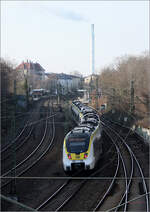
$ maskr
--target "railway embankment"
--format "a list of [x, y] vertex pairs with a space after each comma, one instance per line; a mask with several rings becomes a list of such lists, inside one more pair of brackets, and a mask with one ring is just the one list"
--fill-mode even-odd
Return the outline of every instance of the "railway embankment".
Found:
[[124, 126], [124, 129], [131, 129], [133, 134], [134, 133], [138, 134], [136, 135], [141, 137], [145, 144], [150, 146], [150, 128], [147, 126], [145, 127], [141, 125], [138, 125], [138, 121], [143, 119], [135, 114], [134, 116], [129, 113], [125, 112], [126, 111], [110, 110], [102, 115], [102, 118], [106, 119], [111, 122], [115, 124], [118, 124], [118, 126]]

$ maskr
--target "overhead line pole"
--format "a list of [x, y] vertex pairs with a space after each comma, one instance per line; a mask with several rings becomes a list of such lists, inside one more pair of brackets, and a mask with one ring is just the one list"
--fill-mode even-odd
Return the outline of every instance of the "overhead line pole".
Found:
[[[12, 144], [12, 164], [11, 175], [13, 179], [12, 178], [11, 184], [10, 194], [10, 198], [17, 200], [16, 182], [16, 177], [15, 179], [16, 175], [16, 143], [15, 139], [14, 140]], [[14, 81], [14, 110], [13, 119], [13, 123], [12, 123], [13, 125], [12, 130], [13, 128], [13, 133], [14, 137], [15, 138], [16, 130], [16, 78]]]
[[131, 99], [130, 102], [131, 100], [130, 105], [130, 112], [133, 113], [134, 113], [135, 109], [134, 98], [134, 82], [132, 79], [131, 84], [131, 93], [130, 91], [131, 95]]

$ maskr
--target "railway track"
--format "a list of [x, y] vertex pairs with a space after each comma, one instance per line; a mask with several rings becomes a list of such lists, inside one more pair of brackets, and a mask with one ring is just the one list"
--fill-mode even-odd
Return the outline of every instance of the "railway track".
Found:
[[55, 192], [50, 195], [46, 200], [36, 207], [35, 211], [58, 211], [63, 210], [63, 209], [78, 193], [87, 181], [93, 177], [97, 174], [101, 172], [111, 164], [109, 163], [108, 163], [100, 169], [91, 174], [88, 175], [88, 177], [85, 177], [85, 173], [80, 172], [80, 175], [77, 175], [70, 178], [64, 183], [55, 190]]
[[[84, 172], [81, 172], [79, 176], [78, 174], [80, 173], [74, 175], [70, 178], [66, 180], [66, 182], [61, 185], [51, 194], [39, 205], [36, 208], [36, 210], [44, 210], [53, 211], [62, 210], [72, 199], [80, 190], [88, 180], [86, 176]], [[90, 179], [103, 171], [103, 170], [108, 168], [109, 165], [110, 167], [110, 162], [106, 164], [105, 163], [103, 167], [99, 166], [101, 167], [96, 171], [93, 173], [89, 172], [88, 177]], [[105, 156], [108, 154], [109, 154], [109, 149], [108, 151]], [[112, 160], [111, 163], [113, 162]], [[78, 179], [75, 178], [77, 177]], [[110, 148], [112, 148], [111, 146]]]
[[[121, 152], [117, 145], [116, 145], [114, 141], [113, 142], [113, 143], [115, 147], [117, 154], [117, 164], [116, 169], [113, 176], [112, 177], [112, 181], [110, 181], [110, 186], [109, 184], [107, 190], [105, 187], [105, 192], [102, 193], [104, 193], [103, 195], [101, 194], [102, 192], [100, 193], [98, 198], [96, 197], [94, 198], [98, 200], [95, 202], [97, 202], [95, 206], [91, 209], [90, 210], [95, 211], [99, 209], [100, 207], [100, 211], [101, 209], [100, 205], [101, 206], [107, 201], [104, 199], [108, 198], [108, 196], [112, 189], [114, 185], [117, 180], [117, 178], [116, 180], [118, 173], [119, 175], [119, 167], [121, 166], [121, 162], [123, 164], [123, 168], [122, 168], [124, 172], [125, 178], [125, 182], [124, 189], [126, 189], [126, 192], [129, 186], [129, 184], [127, 184], [127, 171], [123, 157]], [[78, 208], [73, 208], [73, 210], [88, 210], [90, 209], [88, 208], [80, 208], [76, 209]], [[99, 182], [100, 185], [102, 183], [101, 178], [97, 177], [97, 180], [101, 180]], [[125, 192], [125, 200], [127, 203], [127, 196]], [[93, 178], [93, 181], [96, 179], [92, 177], [94, 177], [95, 173], [94, 174], [90, 176]], [[83, 189], [82, 193], [85, 193]], [[66, 206], [65, 209], [66, 210], [68, 210]], [[120, 200], [120, 204], [122, 201], [123, 200]], [[80, 197], [81, 196], [77, 197], [80, 198]], [[90, 186], [85, 186], [88, 187]], [[125, 206], [126, 208], [126, 203]], [[104, 211], [106, 210], [101, 210]], [[107, 180], [107, 177], [106, 178]], [[96, 194], [96, 191], [95, 192]], [[94, 197], [94, 194], [93, 195]]]
[[[26, 122], [27, 123], [23, 125], [23, 127], [18, 134], [13, 140], [13, 141], [10, 142], [4, 146], [1, 150], [1, 155], [10, 148], [13, 144], [13, 142], [15, 142], [19, 140], [23, 134], [25, 131], [26, 133], [26, 131], [28, 127], [30, 122], [32, 122], [33, 118], [33, 114], [35, 113], [35, 107], [34, 110], [30, 111], [32, 112], [28, 112], [24, 114], [22, 114], [28, 116], [29, 114], [28, 120], [26, 116], [25, 120], [26, 119], [27, 119]], [[41, 101], [36, 107], [37, 112], [39, 112], [39, 109], [42, 103]], [[18, 117], [17, 115], [16, 119]], [[19, 116], [20, 118], [20, 115]]]
[[[16, 171], [16, 177], [18, 177], [22, 175], [22, 174], [26, 172], [42, 158], [46, 153], [49, 149], [51, 145], [54, 138], [55, 133], [54, 122], [53, 120], [52, 128], [54, 128], [50, 131], [48, 128], [48, 121], [50, 118], [51, 117], [54, 121], [54, 115], [52, 114], [51, 116], [47, 116], [45, 128], [44, 134], [42, 138], [40, 143], [39, 144], [30, 155], [29, 155], [15, 167]], [[11, 178], [11, 172], [14, 170], [12, 169], [10, 170], [2, 176], [2, 188], [10, 183], [12, 179]], [[52, 138], [50, 143], [49, 141], [49, 138], [52, 134]], [[45, 140], [45, 144], [44, 142]]]
[[[128, 146], [124, 144], [126, 139], [122, 140], [118, 132], [117, 136], [120, 140], [117, 143], [117, 145], [115, 140], [112, 141], [115, 146], [117, 154], [117, 163], [116, 170], [114, 176], [113, 176], [110, 184], [106, 190], [104, 196], [100, 195], [100, 200], [98, 200], [98, 202], [95, 207], [93, 207], [92, 211], [102, 210], [103, 211], [107, 210], [110, 211], [116, 211], [121, 210], [126, 211], [128, 210], [129, 200], [130, 194], [129, 196], [130, 188], [132, 185], [134, 170], [134, 166], [137, 161], [136, 161], [132, 151]], [[42, 203], [35, 209], [37, 210], [52, 210], [56, 211], [60, 210], [67, 209], [67, 205], [77, 194], [88, 180], [89, 179], [84, 179], [79, 183], [76, 179], [76, 181], [72, 179], [72, 182], [69, 181], [70, 185], [68, 188], [68, 182], [65, 183], [61, 186], [51, 195]], [[122, 194], [118, 200], [117, 198], [117, 203], [109, 208], [105, 208], [107, 204], [109, 193], [110, 193], [112, 189], [114, 184], [119, 180], [121, 179], [116, 176], [119, 174], [119, 166], [121, 167], [123, 175], [121, 180], [124, 180], [124, 185], [122, 190]], [[110, 134], [110, 130], [109, 128], [109, 133], [107, 132], [110, 138], [111, 140], [112, 138], [112, 134]], [[99, 172], [98, 170], [97, 172], [90, 175], [92, 176], [88, 175], [93, 178], [95, 174]], [[126, 155], [124, 154], [125, 150], [127, 155], [128, 152], [128, 159], [126, 159]], [[149, 211], [148, 204], [147, 205], [146, 211]], [[130, 172], [129, 169], [129, 162], [130, 164]], [[56, 197], [57, 194], [57, 199]], [[113, 209], [110, 208], [112, 207]]]
[[[145, 206], [145, 211], [149, 212], [149, 201], [147, 197], [148, 189], [145, 187], [146, 183], [144, 183], [144, 174], [142, 175], [143, 172], [138, 161], [130, 146], [126, 142], [130, 133], [130, 129], [125, 137], [120, 131], [116, 131], [112, 125], [105, 122], [104, 125], [105, 131], [115, 150], [114, 159], [112, 163], [116, 164], [114, 174], [111, 178], [111, 180], [106, 178], [107, 182], [107, 187], [103, 193], [99, 193], [98, 195], [94, 194], [92, 195], [95, 197], [96, 201], [92, 203], [94, 205], [90, 209], [93, 211], [101, 210], [99, 211], [126, 211], [129, 209], [131, 210], [130, 206], [130, 202], [132, 199], [130, 194], [134, 183], [135, 173], [135, 169], [137, 169], [141, 176], [142, 182], [142, 186], [144, 191], [140, 198], [144, 198]], [[111, 164], [109, 163], [102, 168], [93, 173], [88, 175], [88, 177], [82, 176], [84, 177], [79, 176], [80, 180], [75, 177], [68, 180], [63, 184], [56, 189], [54, 193], [50, 194], [48, 198], [43, 201], [40, 205], [34, 207], [36, 211], [41, 211], [45, 210], [49, 211], [68, 210], [68, 205], [72, 205], [72, 209], [74, 209], [75, 204], [71, 204], [73, 200], [78, 198], [79, 200], [80, 196], [79, 193], [85, 193], [84, 188], [89, 181], [93, 181], [95, 180], [99, 181], [99, 188], [101, 185], [101, 176], [103, 168], [107, 167]], [[110, 194], [116, 185], [120, 185], [122, 181], [122, 185], [123, 184], [120, 197], [116, 199], [114, 206], [110, 204], [111, 200], [115, 195], [114, 193], [110, 198]], [[117, 140], [113, 138], [116, 136]], [[121, 172], [121, 178], [119, 175]], [[77, 208], [79, 209], [81, 210], [83, 208]], [[78, 206], [76, 205], [75, 210]], [[144, 193], [144, 197], [142, 196]]]
[[[148, 191], [145, 179], [142, 168], [140, 165], [140, 164], [132, 150], [129, 146], [126, 141], [130, 133], [130, 130], [129, 132], [126, 137], [127, 138], [122, 138], [122, 136], [112, 128], [109, 126], [108, 128], [108, 125], [104, 125], [109, 129], [110, 138], [111, 136], [112, 138], [113, 134], [117, 136], [119, 138], [121, 145], [124, 145], [128, 151], [130, 155], [131, 160], [133, 165], [132, 166], [132, 173], [129, 178], [127, 188], [123, 195], [121, 200], [117, 206], [111, 208], [116, 211], [119, 209], [122, 204], [125, 206], [126, 204], [126, 207], [124, 209], [125, 212], [127, 210], [128, 198], [127, 201], [123, 203], [123, 199], [124, 199], [125, 194], [128, 194], [130, 190], [131, 184], [132, 186], [133, 176], [133, 170], [135, 167], [136, 166], [139, 171], [140, 175], [141, 175], [142, 185], [145, 196], [145, 211], [149, 212], [149, 201], [148, 194], [147, 196]], [[137, 193], [136, 195], [138, 196], [139, 194]], [[111, 211], [109, 208], [108, 211]], [[135, 174], [134, 176], [136, 177]]]
[[[27, 143], [32, 142], [30, 141], [34, 139], [33, 136], [34, 134], [35, 136], [35, 124], [33, 125], [31, 121], [32, 120], [35, 120], [37, 126], [38, 122], [39, 116], [35, 115], [35, 112], [32, 112], [30, 116], [30, 118], [20, 134], [18, 135], [14, 141], [10, 143], [10, 144], [5, 150], [1, 156], [2, 170], [2, 174], [6, 173], [10, 168], [11, 170], [13, 163], [12, 165], [13, 157], [13, 153], [15, 150], [16, 158], [17, 163], [19, 163], [19, 160], [23, 160], [23, 156], [24, 158], [26, 154], [27, 156], [31, 150], [32, 151], [31, 147], [30, 149], [25, 148], [27, 147]], [[22, 153], [22, 148], [26, 149], [25, 150], [23, 154]], [[36, 144], [37, 141], [33, 143]], [[39, 109], [40, 111], [40, 106]]]
[[23, 133], [27, 130], [28, 126], [28, 124], [31, 122], [28, 121], [23, 128], [19, 134], [20, 135], [17, 135], [15, 139], [1, 150], [1, 154], [2, 154], [9, 149], [12, 145], [12, 144], [18, 140], [19, 140]]
[[[130, 160], [126, 158], [125, 151], [122, 146], [119, 145], [117, 141], [117, 139], [113, 139], [113, 137], [114, 136], [110, 135], [110, 131], [105, 130], [106, 133], [112, 141], [116, 148], [118, 153], [118, 160], [120, 160], [120, 164], [122, 164], [122, 170], [123, 175], [122, 177], [124, 181], [124, 187], [123, 185], [122, 187], [124, 188], [121, 189], [125, 191], [120, 195], [122, 196], [117, 205], [118, 209], [122, 202], [124, 202], [124, 208], [121, 210], [125, 211], [127, 210], [128, 193], [130, 185], [131, 185], [131, 181], [133, 174], [133, 159], [132, 155], [128, 151], [131, 162], [130, 173], [129, 170], [129, 166], [128, 162]], [[110, 185], [106, 191], [104, 195], [100, 200], [96, 206], [93, 211], [97, 211], [100, 207], [101, 206], [102, 206], [102, 210], [109, 210], [103, 207], [106, 207], [102, 205], [103, 202], [107, 196], [114, 185], [116, 183], [121, 184], [119, 183], [121, 182], [117, 179], [117, 174], [115, 174], [111, 181]], [[104, 205], [108, 204], [107, 203], [107, 200], [106, 203]], [[122, 184], [123, 182], [123, 181], [121, 181]], [[127, 168], [128, 166], [128, 170]]]
[[[30, 128], [30, 131], [29, 131], [27, 136], [21, 141], [20, 142], [17, 146], [16, 149], [16, 151], [20, 149], [22, 146], [27, 140], [31, 135], [33, 130], [33, 128]], [[6, 153], [4, 154], [6, 155], [2, 155], [1, 160], [2, 164], [4, 160], [5, 161], [8, 157], [9, 158], [11, 154], [10, 151]], [[14, 143], [15, 141], [12, 142], [10, 148]]]

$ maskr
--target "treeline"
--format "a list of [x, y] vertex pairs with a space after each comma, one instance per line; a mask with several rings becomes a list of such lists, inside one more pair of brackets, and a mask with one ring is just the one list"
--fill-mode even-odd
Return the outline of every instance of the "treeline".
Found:
[[[138, 122], [148, 126], [149, 124], [149, 116], [150, 90], [150, 57], [148, 53], [148, 52], [145, 53], [139, 56], [126, 56], [118, 58], [117, 58], [116, 62], [112, 65], [103, 69], [99, 76], [99, 86], [102, 90], [103, 95], [107, 96], [108, 100], [108, 106], [110, 107], [114, 107], [118, 109], [122, 109], [128, 111], [130, 111], [131, 101], [131, 81], [133, 81], [134, 95], [135, 114], [142, 120]], [[143, 122], [144, 119], [144, 124]]]
[[20, 73], [16, 73], [18, 72], [15, 70], [14, 64], [1, 58], [0, 60], [0, 64], [1, 82], [1, 128], [2, 138], [4, 134], [5, 135], [11, 134], [10, 133], [12, 125], [12, 122], [15, 111], [16, 104], [14, 92], [15, 92], [15, 86], [14, 88], [15, 83], [14, 83], [16, 79], [16, 90], [22, 90], [24, 93], [24, 81], [22, 85], [21, 86], [22, 81], [21, 83]]
[[1, 80], [1, 101], [3, 101], [13, 93], [13, 82], [15, 78], [16, 74], [16, 72], [11, 63], [7, 62], [3, 59], [1, 57], [0, 64]]

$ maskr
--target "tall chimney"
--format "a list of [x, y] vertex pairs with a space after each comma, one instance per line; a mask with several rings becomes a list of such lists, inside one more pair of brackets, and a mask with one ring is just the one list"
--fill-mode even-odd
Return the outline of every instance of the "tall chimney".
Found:
[[91, 28], [92, 38], [92, 76], [95, 72], [95, 44], [94, 39], [95, 41], [94, 34], [94, 24], [91, 24]]

